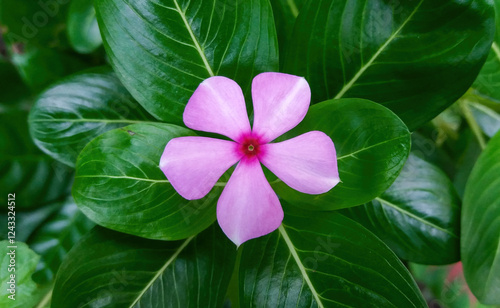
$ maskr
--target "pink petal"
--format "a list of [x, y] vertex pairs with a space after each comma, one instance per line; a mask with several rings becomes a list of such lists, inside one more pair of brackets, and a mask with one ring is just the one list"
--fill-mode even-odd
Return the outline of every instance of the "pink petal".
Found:
[[277, 229], [283, 220], [283, 211], [277, 196], [273, 190], [265, 177], [261, 166], [257, 159], [246, 160], [239, 163], [223, 191], [219, 199], [217, 207], [217, 216], [218, 222], [225, 234], [238, 246], [247, 240], [259, 237], [267, 234]]
[[262, 151], [263, 155], [259, 156], [260, 161], [272, 172], [290, 187], [301, 192], [309, 194], [319, 194], [327, 192], [339, 183], [336, 152], [332, 139], [322, 132], [316, 131], [312, 131], [286, 141], [278, 143], [271, 143], [262, 145]]
[[190, 200], [199, 199], [205, 196], [213, 187], [219, 178], [233, 165], [240, 160], [241, 157], [236, 150], [237, 146], [236, 142], [204, 137], [196, 137], [181, 137], [172, 139], [166, 146], [160, 161], [160, 167], [176, 191], [184, 198]]
[[184, 123], [191, 129], [221, 134], [226, 136], [234, 140], [238, 140], [242, 134], [250, 132], [250, 125], [246, 109], [244, 97], [241, 89], [237, 83], [228, 78], [220, 76], [215, 76], [204, 80], [197, 88], [186, 106], [183, 116]]
[[307, 82], [304, 78], [281, 73], [261, 73], [253, 79], [252, 86], [252, 94], [254, 110], [254, 119], [253, 132], [262, 138], [265, 143], [273, 140], [294, 127], [302, 121], [306, 114], [309, 107], [311, 96], [310, 88]]

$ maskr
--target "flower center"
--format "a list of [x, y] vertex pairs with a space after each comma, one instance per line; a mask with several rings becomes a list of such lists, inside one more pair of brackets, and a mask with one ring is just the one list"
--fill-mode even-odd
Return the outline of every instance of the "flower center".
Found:
[[252, 158], [257, 157], [261, 152], [260, 142], [260, 138], [254, 136], [249, 134], [249, 135], [243, 137], [239, 143], [239, 151], [244, 154], [245, 157], [249, 159]]

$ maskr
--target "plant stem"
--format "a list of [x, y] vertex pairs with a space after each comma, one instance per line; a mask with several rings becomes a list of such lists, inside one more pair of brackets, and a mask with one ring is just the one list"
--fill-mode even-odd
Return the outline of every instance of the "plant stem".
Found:
[[469, 126], [473, 132], [482, 150], [484, 150], [486, 146], [486, 142], [483, 134], [482, 131], [477, 122], [473, 116], [471, 111], [466, 100], [459, 100], [459, 105], [463, 114], [463, 115]]

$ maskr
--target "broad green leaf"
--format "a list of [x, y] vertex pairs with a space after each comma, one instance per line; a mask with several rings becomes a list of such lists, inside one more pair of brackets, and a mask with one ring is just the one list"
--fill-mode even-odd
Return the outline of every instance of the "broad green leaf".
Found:
[[409, 154], [410, 146], [410, 134], [406, 126], [393, 112], [378, 104], [363, 99], [342, 99], [328, 101], [312, 106], [304, 120], [298, 126], [282, 138], [287, 139], [309, 131], [316, 130], [322, 131], [332, 138], [337, 152], [338, 165], [341, 182], [327, 193], [320, 195], [311, 195], [300, 193], [290, 188], [281, 181], [274, 182], [274, 187], [279, 196], [284, 199], [307, 209], [320, 210], [331, 210], [355, 206], [370, 201], [388, 189], [400, 172]]
[[305, 0], [271, 0], [270, 2], [273, 10], [276, 27], [279, 46], [280, 56], [280, 66], [282, 68], [285, 57], [287, 48], [287, 44], [294, 44], [293, 40], [289, 43], [292, 37], [293, 28], [297, 17], [301, 9], [304, 4]]
[[485, 304], [500, 304], [500, 193], [500, 165], [499, 161], [500, 153], [500, 133], [498, 133], [489, 141], [488, 145], [479, 158], [470, 175], [465, 190], [462, 213], [461, 246], [461, 257], [464, 267], [465, 277], [470, 288], [479, 301]]
[[492, 44], [491, 49], [486, 62], [480, 72], [472, 87], [473, 93], [481, 97], [492, 101], [498, 104], [500, 101], [500, 92], [499, 88], [500, 80], [500, 21], [498, 17], [500, 13], [500, 0], [493, 0], [495, 10], [497, 18], [496, 21], [496, 33], [495, 38]]
[[433, 118], [459, 98], [472, 84], [487, 57], [494, 35], [494, 10], [489, 0], [427, 0], [405, 1], [370, 0], [353, 1], [345, 0], [308, 1], [301, 10], [292, 35], [294, 44], [290, 45], [285, 62], [285, 72], [305, 76], [312, 88], [313, 102], [319, 102], [327, 99], [349, 97], [366, 98], [382, 104], [392, 110], [413, 130]]
[[36, 282], [40, 284], [45, 284], [50, 282], [55, 278], [55, 274], [67, 253], [74, 246], [78, 240], [95, 225], [79, 211], [71, 197], [59, 204], [60, 210], [40, 227], [36, 231], [29, 239], [28, 243], [33, 250], [41, 256], [41, 260], [33, 277]]
[[67, 78], [46, 90], [39, 96], [29, 115], [30, 132], [37, 146], [52, 157], [74, 168], [78, 155], [87, 143], [104, 132], [131, 124], [151, 121], [152, 117], [135, 101], [119, 81], [110, 68], [102, 67], [74, 75]]
[[493, 42], [491, 50], [486, 62], [480, 72], [472, 87], [473, 89], [473, 93], [482, 97], [493, 101], [498, 103], [500, 100], [500, 92], [499, 88], [500, 80], [500, 40], [497, 39]]
[[500, 130], [500, 114], [489, 108], [483, 105], [475, 103], [469, 103], [469, 107], [476, 121], [486, 135], [491, 138]]
[[464, 195], [465, 188], [471, 172], [477, 160], [482, 152], [482, 150], [474, 135], [469, 128], [467, 128], [460, 132], [460, 136], [458, 140], [456, 140], [457, 145], [451, 147], [448, 151], [454, 155], [455, 173], [453, 177], [453, 183], [458, 193], [462, 200]]
[[181, 0], [138, 1], [122, 0], [95, 0], [97, 16], [107, 54], [119, 78], [141, 105], [157, 118], [169, 123], [182, 124], [182, 114], [189, 98], [200, 83], [205, 79], [214, 75], [222, 75], [237, 81], [245, 93], [249, 91], [252, 78], [260, 72], [278, 70], [278, 50], [276, 34], [271, 6], [268, 0], [240, 1], [232, 0], [195, 1]]
[[67, 29], [69, 42], [75, 51], [82, 53], [90, 53], [97, 49], [102, 44], [102, 40], [97, 22], [95, 11], [93, 4], [93, 0], [74, 0], [70, 3], [68, 15]]
[[76, 307], [83, 305], [94, 307], [208, 307], [222, 307], [225, 293], [227, 289], [233, 268], [237, 250], [216, 225], [215, 225], [202, 233], [182, 241], [168, 242], [148, 240], [100, 228], [95, 229], [70, 251], [57, 276], [53, 296], [52, 307]]
[[224, 185], [219, 183], [204, 199], [189, 201], [177, 194], [159, 167], [160, 158], [168, 141], [175, 137], [193, 135], [192, 131], [181, 127], [168, 124], [136, 124], [113, 130], [101, 135], [88, 144], [81, 153], [76, 164], [76, 172], [72, 195], [80, 209], [92, 220], [98, 224], [114, 230], [147, 238], [169, 240], [183, 239], [198, 233], [213, 223], [216, 218], [216, 203]]
[[69, 193], [73, 172], [70, 168], [53, 160], [49, 157], [39, 151], [33, 143], [28, 132], [27, 121], [28, 112], [22, 111], [11, 111], [7, 112], [0, 112], [0, 153], [0, 195], [5, 196], [9, 193], [16, 193], [16, 206], [18, 210], [28, 208], [41, 206], [58, 200]]
[[449, 264], [459, 260], [459, 235], [460, 215], [459, 200], [452, 183], [446, 175], [437, 167], [421, 159], [411, 154], [401, 173], [392, 186], [378, 198], [361, 206], [347, 209], [345, 214], [360, 223], [371, 231], [387, 244], [400, 258], [422, 264]]
[[[2, 286], [0, 290], [0, 307], [18, 308], [27, 308], [34, 307], [40, 297], [40, 293], [38, 287], [31, 277], [39, 260], [39, 256], [28, 247], [25, 243], [19, 242], [11, 244], [7, 241], [0, 241], [0, 282]], [[15, 295], [9, 299], [12, 294], [10, 290], [14, 280], [14, 285]], [[12, 263], [11, 258], [16, 261]], [[11, 263], [16, 265], [11, 266]]]
[[29, 45], [19, 45], [19, 51], [13, 52], [12, 61], [17, 68], [23, 80], [31, 89], [36, 94], [52, 83], [65, 76], [80, 70], [86, 67], [83, 61], [71, 54], [66, 53], [53, 49], [27, 44]]
[[308, 211], [295, 212], [290, 208], [286, 212], [283, 224], [278, 230], [267, 236], [244, 243], [240, 267], [240, 301], [242, 307], [400, 307], [427, 307], [416, 284], [405, 267], [393, 252], [377, 237], [357, 223], [335, 212], [321, 213]]

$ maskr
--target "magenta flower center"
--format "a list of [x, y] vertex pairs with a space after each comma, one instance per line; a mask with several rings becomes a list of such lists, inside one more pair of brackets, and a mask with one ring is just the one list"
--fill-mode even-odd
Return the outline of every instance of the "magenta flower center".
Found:
[[238, 151], [243, 154], [245, 158], [250, 159], [257, 157], [262, 153], [261, 143], [260, 138], [256, 137], [251, 134], [248, 135], [243, 137], [239, 143], [239, 146]]

